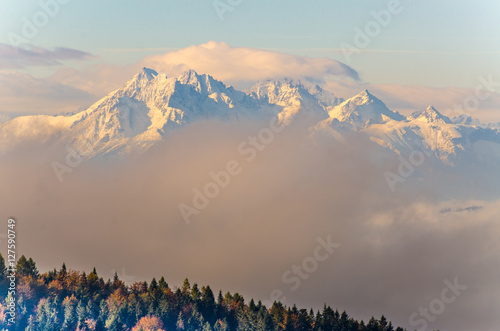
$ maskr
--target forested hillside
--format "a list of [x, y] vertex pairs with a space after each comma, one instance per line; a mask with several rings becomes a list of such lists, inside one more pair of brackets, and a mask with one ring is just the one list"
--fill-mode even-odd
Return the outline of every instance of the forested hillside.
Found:
[[88, 274], [66, 268], [65, 263], [60, 269], [40, 274], [34, 261], [23, 256], [17, 261], [17, 290], [14, 296], [17, 310], [14, 324], [8, 326], [9, 312], [7, 305], [12, 297], [7, 295], [9, 281], [4, 259], [0, 254], [0, 322], [2, 330], [129, 330], [252, 330], [286, 330], [403, 331], [403, 329], [394, 327], [383, 315], [380, 319], [371, 318], [367, 323], [353, 319], [345, 312], [340, 313], [325, 305], [322, 311], [315, 312], [312, 310], [288, 307], [277, 301], [270, 307], [266, 307], [259, 302], [255, 303], [253, 299], [248, 302], [238, 293], [214, 294], [210, 286], [199, 287], [196, 283], [191, 285], [187, 278], [180, 288], [171, 288], [163, 277], [157, 281], [154, 277], [150, 282], [138, 282], [127, 285], [115, 274], [114, 279], [106, 281], [98, 275], [95, 269]]

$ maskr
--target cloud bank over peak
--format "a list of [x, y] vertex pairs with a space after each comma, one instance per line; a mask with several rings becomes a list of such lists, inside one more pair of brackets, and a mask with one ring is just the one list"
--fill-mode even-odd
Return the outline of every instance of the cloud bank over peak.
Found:
[[[225, 83], [233, 85], [239, 89], [247, 89], [257, 81], [287, 78], [299, 80], [307, 80], [317, 83], [327, 90], [342, 98], [350, 98], [364, 89], [369, 89], [388, 105], [390, 109], [396, 110], [405, 115], [424, 109], [431, 104], [449, 117], [469, 114], [485, 122], [498, 122], [500, 118], [498, 112], [500, 101], [500, 93], [487, 90], [488, 86], [483, 87], [482, 94], [488, 93], [486, 100], [472, 99], [478, 103], [473, 105], [473, 110], [467, 102], [476, 95], [477, 91], [473, 88], [413, 86], [406, 86], [394, 84], [372, 84], [362, 80], [356, 70], [347, 65], [329, 58], [315, 58], [282, 53], [274, 51], [245, 47], [235, 47], [223, 42], [210, 41], [206, 43], [147, 57], [133, 64], [125, 65], [89, 62], [88, 66], [77, 68], [63, 64], [67, 60], [87, 60], [93, 56], [82, 51], [58, 47], [52, 50], [34, 47], [26, 51], [0, 43], [0, 87], [4, 86], [5, 93], [0, 93], [0, 111], [16, 114], [55, 114], [87, 107], [107, 94], [121, 87], [127, 81], [142, 67], [148, 67], [172, 77], [177, 76], [188, 69], [193, 69], [201, 74], [208, 74]], [[17, 71], [34, 66], [52, 66], [57, 68], [50, 77], [35, 77], [25, 72]], [[50, 93], [44, 94], [45, 88], [50, 88]], [[485, 80], [489, 81], [490, 77], [484, 76]], [[497, 77], [492, 77], [494, 85]], [[17, 88], [12, 92], [13, 86]]]
[[191, 46], [180, 50], [147, 57], [142, 62], [143, 66], [150, 67], [160, 72], [166, 72], [172, 75], [177, 74], [188, 69], [193, 69], [200, 73], [207, 73], [220, 80], [233, 83], [271, 79], [286, 77], [297, 79], [306, 79], [316, 81], [322, 81], [326, 78], [345, 78], [359, 80], [359, 76], [356, 70], [347, 65], [335, 60], [327, 58], [314, 58], [294, 55], [261, 49], [242, 47], [235, 47], [223, 42], [210, 41], [204, 44]]

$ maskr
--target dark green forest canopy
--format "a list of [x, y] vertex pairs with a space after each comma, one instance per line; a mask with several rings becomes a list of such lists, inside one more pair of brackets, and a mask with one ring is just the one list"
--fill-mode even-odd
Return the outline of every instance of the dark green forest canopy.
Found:
[[266, 330], [351, 331], [404, 331], [399, 327], [395, 327], [383, 316], [379, 319], [371, 318], [368, 322], [358, 321], [352, 318], [345, 312], [340, 313], [325, 305], [322, 311], [316, 311], [291, 307], [275, 301], [271, 307], [265, 307], [261, 302], [255, 303], [253, 299], [248, 302], [238, 293], [223, 295], [221, 291], [215, 296], [210, 286], [191, 285], [187, 278], [180, 288], [170, 288], [163, 276], [159, 281], [153, 278], [150, 283], [138, 282], [128, 285], [121, 281], [116, 273], [113, 280], [105, 280], [97, 274], [95, 269], [88, 274], [66, 268], [65, 263], [60, 269], [40, 274], [34, 261], [23, 256], [17, 262], [16, 324], [8, 326], [7, 299], [8, 281], [4, 258], [0, 255], [0, 330], [131, 330], [136, 331], [145, 330]]

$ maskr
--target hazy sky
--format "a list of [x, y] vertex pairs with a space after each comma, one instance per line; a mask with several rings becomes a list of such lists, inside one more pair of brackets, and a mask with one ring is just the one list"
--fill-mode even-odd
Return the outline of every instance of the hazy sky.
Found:
[[[301, 55], [330, 57], [344, 62], [344, 55], [338, 52], [343, 41], [352, 44], [356, 26], [362, 29], [373, 18], [369, 12], [387, 9], [389, 0], [311, 1], [284, 0], [278, 1], [241, 1], [232, 11], [224, 13], [222, 21], [218, 16], [212, 1], [167, 1], [155, 0], [138, 2], [117, 0], [99, 1], [95, 0], [81, 1], [73, 0], [61, 7], [60, 11], [30, 42], [44, 48], [66, 47], [87, 51], [102, 60], [117, 63], [129, 63], [140, 60], [143, 55], [204, 43], [210, 40], [223, 41], [232, 45], [276, 50]], [[471, 87], [475, 87], [478, 74], [500, 73], [497, 59], [500, 54], [500, 24], [498, 20], [500, 2], [493, 0], [468, 1], [464, 0], [421, 1], [401, 0], [400, 5], [403, 11], [392, 16], [390, 23], [368, 45], [365, 52], [353, 56], [351, 65], [361, 72], [365, 80], [376, 83]], [[41, 9], [37, 1], [16, 1], [2, 0], [0, 15], [0, 42], [9, 43], [8, 32], [21, 30], [24, 17], [30, 18]]]

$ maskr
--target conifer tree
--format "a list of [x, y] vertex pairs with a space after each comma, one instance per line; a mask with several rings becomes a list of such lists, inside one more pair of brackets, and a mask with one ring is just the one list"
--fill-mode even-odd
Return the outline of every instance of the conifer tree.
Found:
[[35, 263], [32, 258], [27, 259], [23, 254], [19, 259], [17, 263], [16, 270], [17, 268], [17, 274], [20, 276], [30, 276], [34, 278], [38, 277], [38, 271], [36, 267]]
[[1, 253], [0, 254], [0, 283], [6, 279], [7, 271], [5, 263], [5, 259], [3, 257]]

